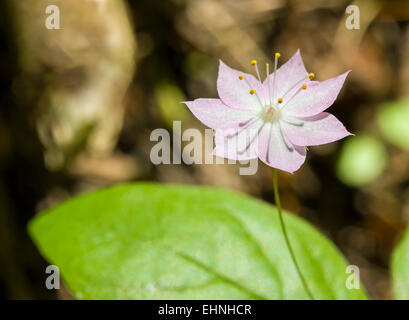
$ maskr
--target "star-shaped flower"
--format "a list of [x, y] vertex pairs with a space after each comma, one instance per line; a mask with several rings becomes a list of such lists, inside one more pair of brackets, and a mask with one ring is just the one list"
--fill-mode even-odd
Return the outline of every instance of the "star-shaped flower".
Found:
[[298, 50], [289, 61], [277, 69], [279, 53], [275, 54], [274, 72], [269, 75], [269, 64], [266, 65], [267, 78], [262, 82], [256, 61], [252, 60], [251, 65], [255, 67], [257, 78], [250, 74], [240, 72], [229, 67], [220, 61], [217, 84], [217, 88], [220, 99], [197, 99], [193, 101], [184, 102], [198, 119], [207, 126], [216, 130], [214, 155], [235, 160], [245, 160], [259, 157], [262, 161], [268, 165], [291, 173], [299, 169], [306, 159], [306, 146], [311, 146], [329, 143], [344, 138], [350, 134], [339, 120], [331, 114], [323, 111], [333, 104], [342, 86], [349, 71], [338, 76], [322, 82], [314, 81], [314, 73], [307, 73]]

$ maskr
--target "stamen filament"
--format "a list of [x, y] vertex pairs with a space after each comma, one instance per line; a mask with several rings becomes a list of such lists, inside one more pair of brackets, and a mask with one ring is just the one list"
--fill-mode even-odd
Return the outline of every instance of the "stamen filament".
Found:
[[[262, 83], [261, 78], [257, 62], [256, 60], [252, 60], [250, 64], [255, 68], [255, 71], [258, 79], [261, 85]], [[264, 104], [262, 104], [262, 107], [265, 103], [266, 104], [265, 92], [263, 92]], [[260, 98], [259, 99], [260, 101]]]
[[289, 89], [284, 93], [283, 98], [296, 87], [298, 87], [300, 84], [308, 79], [309, 79], [308, 75], [307, 77], [305, 77], [302, 79], [298, 81]]
[[302, 122], [297, 122], [285, 119], [283, 119], [281, 120], [291, 125], [298, 126], [302, 126], [305, 124]]
[[306, 90], [307, 88], [306, 84], [303, 84], [289, 99], [285, 101], [284, 105], [279, 109], [280, 111], [284, 109], [292, 99], [298, 95], [302, 90]]
[[272, 106], [272, 101], [270, 85], [269, 69], [269, 65], [267, 62], [266, 67], [266, 72], [267, 80], [268, 90], [269, 102], [271, 108]]
[[275, 101], [274, 97], [275, 91], [275, 82], [276, 74], [278, 63], [278, 58], [280, 57], [280, 53], [276, 52], [278, 53], [275, 53], [274, 67], [273, 76], [272, 93], [272, 100]]
[[287, 140], [287, 139], [282, 129], [281, 124], [277, 124], [279, 125], [280, 133], [284, 142], [284, 143], [289, 151], [292, 152], [293, 152], [293, 148], [292, 148]]
[[247, 151], [250, 146], [258, 136], [263, 128], [265, 124], [264, 122], [257, 131], [257, 132], [252, 138], [248, 144], [246, 146], [244, 150], [240, 151], [238, 151], [238, 154], [242, 154]]
[[227, 138], [232, 138], [236, 136], [251, 125], [256, 122], [256, 121], [260, 119], [258, 117], [254, 117], [240, 123], [239, 124], [240, 129], [235, 132], [234, 134], [230, 134], [225, 137]]
[[308, 76], [303, 78], [295, 83], [291, 88], [287, 90], [285, 94], [284, 93], [283, 98], [291, 91], [300, 84], [308, 79], [311, 80], [313, 80], [315, 78], [315, 74], [310, 72]]
[[256, 90], [254, 90], [249, 82], [246, 77], [242, 78], [244, 79], [250, 89], [251, 92], [253, 90], [255, 94], [260, 105], [261, 109], [263, 109], [263, 105], [258, 94]]
[[251, 118], [243, 122], [241, 122], [239, 123], [239, 127], [242, 127], [248, 124], [250, 121], [255, 119], [255, 117], [254, 117], [252, 118]]
[[273, 123], [270, 123], [269, 137], [267, 147], [266, 159], [267, 163], [270, 163], [269, 157], [270, 147], [271, 137], [271, 133], [273, 125]]
[[260, 82], [261, 84], [261, 79], [258, 67], [258, 66], [257, 62], [254, 66], [258, 79]]

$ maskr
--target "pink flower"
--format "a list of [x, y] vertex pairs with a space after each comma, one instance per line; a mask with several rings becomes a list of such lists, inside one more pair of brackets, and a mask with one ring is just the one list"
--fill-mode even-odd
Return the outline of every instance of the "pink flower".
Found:
[[235, 160], [244, 160], [258, 157], [268, 165], [291, 173], [299, 169], [306, 159], [306, 146], [311, 146], [324, 144], [338, 140], [350, 135], [341, 122], [331, 114], [323, 111], [333, 104], [340, 90], [349, 71], [341, 75], [322, 82], [312, 81], [314, 74], [308, 74], [305, 68], [298, 50], [289, 61], [277, 69], [277, 65], [280, 54], [276, 52], [275, 59], [274, 73], [269, 74], [269, 66], [265, 65], [268, 76], [262, 83], [256, 60], [250, 63], [255, 67], [257, 77], [232, 69], [220, 61], [217, 88], [220, 99], [197, 99], [193, 101], [184, 102], [195, 116], [206, 125], [216, 130], [214, 155]]

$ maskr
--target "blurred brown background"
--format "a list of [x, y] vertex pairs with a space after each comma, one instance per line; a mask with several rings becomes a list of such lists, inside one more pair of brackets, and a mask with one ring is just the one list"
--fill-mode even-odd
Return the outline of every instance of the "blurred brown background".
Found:
[[[172, 120], [182, 120], [182, 129], [193, 127], [205, 129], [179, 101], [205, 97], [217, 97], [216, 82], [219, 57], [230, 66], [251, 72], [249, 61], [270, 62], [273, 52], [281, 51], [281, 62], [288, 60], [299, 47], [307, 69], [316, 74], [317, 80], [323, 80], [352, 69], [337, 101], [330, 109], [356, 136], [328, 145], [310, 148], [307, 161], [295, 175], [282, 173], [279, 178], [283, 204], [285, 208], [309, 221], [334, 241], [350, 262], [360, 267], [362, 280], [371, 297], [377, 299], [392, 299], [388, 267], [390, 254], [409, 219], [409, 100], [405, 99], [409, 94], [409, 1], [365, 0], [350, 1], [222, 0], [152, 0], [148, 1], [96, 0], [9, 0], [0, 2], [0, 175], [0, 298], [15, 299], [58, 298], [57, 294], [44, 287], [46, 264], [26, 234], [26, 223], [35, 214], [76, 194], [118, 182], [144, 180], [215, 185], [237, 190], [273, 202], [271, 169], [261, 163], [255, 176], [240, 176], [237, 165], [153, 165], [150, 161], [150, 132], [156, 128], [172, 128]], [[56, 5], [60, 8], [61, 30], [50, 30], [45, 27], [47, 5]], [[360, 8], [360, 30], [347, 30], [345, 9], [352, 3]]]

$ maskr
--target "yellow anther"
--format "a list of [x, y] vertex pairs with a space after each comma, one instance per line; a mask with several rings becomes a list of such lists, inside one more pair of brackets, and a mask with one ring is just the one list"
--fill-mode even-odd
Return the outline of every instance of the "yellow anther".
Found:
[[309, 75], [309, 79], [312, 80], [315, 78], [315, 74], [314, 73], [310, 73]]
[[242, 79], [243, 81], [244, 77], [243, 75], [239, 75], [238, 77], [241, 81]]
[[305, 84], [303, 84], [301, 88], [304, 90], [307, 89], [307, 85]]
[[256, 92], [254, 91], [256, 90], [252, 89], [248, 92], [252, 95]]
[[253, 60], [250, 62], [251, 66], [255, 66], [257, 63], [257, 61], [255, 60]]
[[275, 57], [279, 58], [281, 55], [279, 52], [276, 52], [275, 55]]
[[281, 103], [283, 102], [283, 98], [279, 97], [281, 98], [278, 98], [278, 103], [282, 104]]

